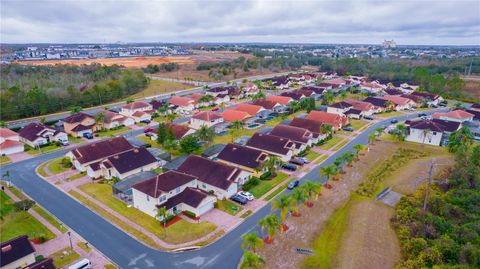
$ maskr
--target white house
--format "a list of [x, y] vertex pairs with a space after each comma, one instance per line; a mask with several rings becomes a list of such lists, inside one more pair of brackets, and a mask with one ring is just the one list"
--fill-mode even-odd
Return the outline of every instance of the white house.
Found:
[[255, 133], [249, 140], [246, 144], [246, 146], [252, 148], [260, 150], [272, 155], [279, 157], [283, 162], [288, 162], [293, 156], [296, 149], [295, 143], [289, 139], [273, 135], [267, 134]]
[[20, 142], [20, 138], [18, 134], [15, 132], [7, 128], [0, 128], [0, 155], [8, 155], [24, 151], [24, 146], [22, 142]]
[[68, 137], [66, 133], [58, 131], [52, 128], [39, 123], [31, 123], [26, 126], [19, 131], [20, 141], [28, 145], [33, 148], [47, 144], [52, 142], [63, 141], [68, 141]]
[[426, 120], [412, 121], [407, 123], [408, 127], [408, 133], [405, 139], [407, 141], [439, 146], [443, 146], [447, 144], [451, 133], [460, 129], [461, 125], [460, 123], [456, 122], [442, 120], [436, 119], [431, 120]]
[[134, 124], [136, 122], [132, 119], [134, 118], [128, 117], [111, 111], [105, 110], [101, 111], [96, 114], [103, 114], [104, 116], [103, 123], [102, 121], [98, 123], [102, 128], [106, 129], [110, 129], [118, 127], [123, 125], [124, 126], [130, 126]]
[[347, 102], [342, 101], [340, 102], [334, 103], [330, 105], [327, 106], [327, 113], [331, 113], [336, 114], [343, 116], [345, 116], [347, 111], [349, 111], [352, 107], [353, 109], [353, 105]]
[[459, 123], [473, 121], [475, 115], [471, 113], [467, 112], [463, 110], [452, 110], [454, 111], [444, 112], [437, 112], [432, 115], [433, 118], [450, 121], [459, 122]]
[[123, 106], [120, 112], [121, 115], [127, 116], [129, 117], [136, 112], [140, 111], [142, 112], [146, 112], [148, 113], [153, 111], [153, 109], [152, 105], [146, 102], [138, 101], [137, 101], [124, 105], [126, 106]]
[[189, 123], [190, 128], [198, 130], [199, 129], [203, 126], [211, 127], [214, 125], [224, 122], [224, 121], [223, 117], [219, 114], [211, 111], [202, 111], [193, 115], [190, 119], [190, 125]]

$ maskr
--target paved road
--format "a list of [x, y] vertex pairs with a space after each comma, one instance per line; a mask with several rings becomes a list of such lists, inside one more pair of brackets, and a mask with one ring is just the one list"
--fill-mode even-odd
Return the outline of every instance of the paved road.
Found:
[[[241, 235], [257, 229], [257, 222], [270, 212], [270, 203], [248, 218], [235, 229], [211, 245], [199, 250], [179, 253], [170, 253], [152, 249], [135, 240], [52, 185], [37, 176], [34, 170], [42, 162], [64, 155], [67, 150], [61, 150], [2, 167], [2, 171], [9, 170], [12, 182], [67, 225], [93, 245], [122, 268], [235, 268], [242, 255], [241, 244]], [[330, 165], [335, 158], [347, 151], [352, 150], [355, 144], [367, 144], [368, 136], [376, 128], [387, 124], [392, 119], [387, 119], [370, 127], [364, 132], [355, 138], [339, 151], [328, 158], [321, 166]], [[319, 166], [303, 177], [301, 181], [307, 179], [324, 182], [325, 179], [319, 177]], [[394, 117], [400, 121], [415, 118], [417, 114]], [[430, 115], [434, 112], [424, 112]], [[131, 133], [136, 134], [140, 130]]]
[[[180, 96], [191, 95], [189, 94], [205, 92], [204, 91], [203, 87], [197, 87], [195, 88], [162, 94], [143, 98], [144, 99], [137, 99], [137, 101], [145, 101], [149, 102], [153, 99], [167, 99], [173, 94]], [[99, 106], [91, 108], [87, 108], [82, 111], [92, 115], [93, 115], [104, 109], [105, 105], [113, 109], [120, 109], [126, 102], [118, 102], [113, 104], [106, 104]], [[33, 122], [37, 122], [44, 116], [38, 116], [40, 117], [12, 121], [7, 123], [9, 128], [16, 128], [25, 126]], [[234, 80], [232, 82], [240, 83], [244, 79], [251, 81], [264, 79], [287, 74], [285, 71], [284, 73], [280, 73], [265, 75], [253, 76], [251, 77]], [[46, 121], [51, 121], [62, 120], [70, 115], [70, 113], [66, 112], [64, 113], [60, 113], [48, 116], [45, 116]], [[211, 88], [213, 87], [226, 86], [228, 82], [219, 82], [217, 83], [212, 83], [206, 84]], [[296, 73], [294, 72], [288, 72], [291, 73]]]

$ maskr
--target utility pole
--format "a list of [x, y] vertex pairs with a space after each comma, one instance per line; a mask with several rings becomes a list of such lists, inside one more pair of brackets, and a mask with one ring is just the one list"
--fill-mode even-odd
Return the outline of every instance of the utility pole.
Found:
[[433, 159], [430, 164], [429, 173], [427, 180], [427, 184], [425, 192], [423, 207], [423, 210], [426, 211], [427, 207], [427, 203], [430, 190], [431, 183], [433, 171], [433, 165], [434, 167]]

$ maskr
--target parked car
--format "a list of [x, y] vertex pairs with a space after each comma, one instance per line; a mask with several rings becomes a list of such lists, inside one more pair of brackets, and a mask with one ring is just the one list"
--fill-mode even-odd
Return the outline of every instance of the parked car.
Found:
[[291, 190], [299, 186], [300, 183], [299, 180], [293, 180], [295, 181], [291, 181], [288, 185], [287, 187], [290, 191]]
[[92, 133], [83, 133], [83, 137], [87, 139], [93, 139], [94, 138]]
[[393, 124], [394, 124], [398, 123], [398, 120], [397, 119], [393, 119], [389, 122]]
[[231, 200], [236, 202], [242, 205], [243, 205], [247, 204], [248, 200], [248, 199], [238, 194], [236, 194], [229, 198], [231, 199]]
[[241, 191], [237, 194], [245, 198], [249, 201], [250, 201], [254, 200], [254, 196], [250, 193], [246, 191]]
[[311, 162], [305, 157], [298, 157], [298, 159], [300, 159], [305, 163], [303, 164], [307, 164]]
[[60, 140], [61, 145], [64, 146], [68, 146], [69, 145], [69, 141], [67, 140]]
[[443, 102], [442, 102], [438, 104], [438, 106], [445, 107], [447, 106], [447, 103]]
[[296, 166], [292, 164], [286, 163], [287, 164], [283, 164], [282, 167], [283, 169], [291, 171], [296, 171], [297, 169], [297, 167]]
[[151, 120], [142, 120], [141, 123], [143, 123], [150, 124], [151, 122]]
[[373, 117], [368, 115], [367, 116], [363, 116], [363, 119], [369, 120], [373, 120]]
[[420, 113], [419, 112], [418, 117], [423, 118], [421, 117], [425, 117], [428, 115], [425, 113]]
[[302, 159], [298, 158], [293, 158], [295, 159], [291, 159], [290, 162], [291, 163], [298, 165], [300, 165], [300, 166], [305, 164], [305, 163]]
[[215, 107], [210, 110], [212, 111], [217, 111], [221, 108], [217, 107]]
[[354, 130], [354, 128], [350, 126], [348, 127], [344, 127], [343, 129], [344, 131], [353, 132]]
[[144, 129], [144, 133], [149, 133], [153, 131], [154, 131], [154, 129], [150, 127]]

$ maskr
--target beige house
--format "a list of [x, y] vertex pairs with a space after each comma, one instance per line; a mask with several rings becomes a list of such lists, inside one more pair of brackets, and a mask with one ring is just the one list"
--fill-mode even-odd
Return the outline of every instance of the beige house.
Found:
[[64, 127], [64, 131], [68, 134], [74, 137], [81, 137], [85, 133], [92, 133], [96, 131], [98, 127], [96, 125], [95, 118], [85, 113], [80, 112], [72, 115], [68, 117], [63, 120]]
[[127, 116], [129, 117], [136, 112], [140, 111], [143, 112], [149, 112], [153, 111], [153, 109], [152, 105], [146, 102], [138, 101], [124, 105], [126, 106], [123, 106], [120, 112], [121, 115]]

